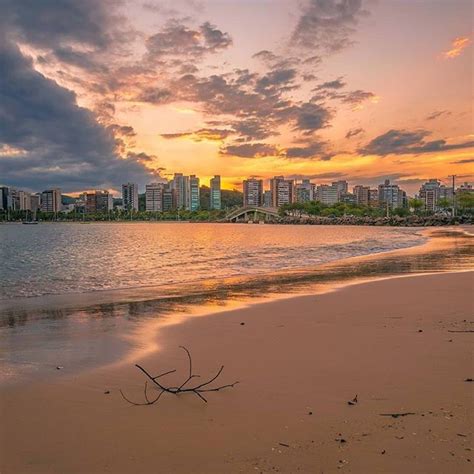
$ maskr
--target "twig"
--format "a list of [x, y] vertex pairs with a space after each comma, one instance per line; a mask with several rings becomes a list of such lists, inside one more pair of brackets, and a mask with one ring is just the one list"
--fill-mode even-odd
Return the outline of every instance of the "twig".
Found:
[[144, 368], [136, 363], [136, 366], [160, 391], [156, 398], [150, 399], [148, 395], [148, 381], [145, 381], [144, 390], [144, 396], [145, 402], [135, 402], [126, 397], [124, 393], [120, 390], [122, 397], [129, 403], [136, 406], [141, 406], [152, 405], [156, 403], [165, 392], [176, 395], [183, 393], [193, 393], [207, 404], [207, 399], [201, 393], [216, 392], [228, 388], [234, 387], [239, 381], [215, 387], [207, 387], [220, 376], [223, 371], [224, 367], [223, 365], [212, 378], [202, 383], [192, 387], [184, 387], [193, 379], [201, 376], [197, 374], [193, 374], [193, 367], [191, 354], [187, 348], [183, 346], [178, 346], [185, 351], [188, 359], [188, 376], [180, 385], [174, 386], [167, 386], [156, 380], [172, 373], [176, 372], [176, 369], [171, 370], [160, 374], [154, 377]]
[[416, 415], [416, 413], [410, 412], [403, 412], [401, 413], [384, 413], [379, 415], [382, 416], [389, 416], [395, 418], [402, 417], [410, 415]]

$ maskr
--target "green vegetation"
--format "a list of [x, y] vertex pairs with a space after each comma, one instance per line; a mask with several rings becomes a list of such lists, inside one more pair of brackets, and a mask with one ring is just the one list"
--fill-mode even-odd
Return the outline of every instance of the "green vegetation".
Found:
[[[280, 207], [279, 212], [282, 217], [286, 215], [299, 217], [304, 216], [339, 217], [345, 216], [366, 217], [382, 217], [386, 216], [386, 209], [383, 207], [373, 207], [344, 203], [340, 202], [332, 205], [325, 205], [318, 201], [310, 201], [312, 202], [287, 204]], [[412, 214], [423, 216], [431, 215], [434, 213], [425, 210], [423, 201], [419, 199], [410, 199], [407, 208], [398, 208], [389, 210], [390, 216], [398, 216], [403, 217]], [[457, 194], [457, 215], [474, 215], [474, 193], [470, 193], [465, 192]], [[449, 214], [452, 210], [452, 201], [445, 199], [441, 199], [438, 203], [439, 210]]]
[[[36, 220], [41, 221], [78, 221], [83, 222], [100, 221], [104, 222], [111, 221], [211, 221], [221, 220], [226, 215], [226, 211], [210, 211], [206, 210], [192, 211], [184, 211], [186, 210], [163, 212], [155, 212], [135, 211], [131, 212], [120, 210], [115, 210], [108, 213], [96, 213], [84, 214], [73, 211], [68, 213], [62, 212], [56, 213], [36, 212]], [[30, 220], [33, 214], [29, 211], [10, 211], [7, 218], [7, 213], [0, 211], [0, 221], [5, 220], [15, 221]]]
[[279, 211], [281, 215], [304, 216], [302, 215], [329, 217], [339, 217], [348, 215], [360, 217], [368, 216], [373, 217], [381, 217], [385, 215], [385, 210], [382, 209], [339, 202], [332, 205], [327, 205], [317, 201], [312, 201], [304, 203], [297, 203], [287, 204], [280, 207]]
[[474, 214], [474, 193], [472, 192], [462, 192], [457, 195], [457, 207], [461, 212], [472, 215]]

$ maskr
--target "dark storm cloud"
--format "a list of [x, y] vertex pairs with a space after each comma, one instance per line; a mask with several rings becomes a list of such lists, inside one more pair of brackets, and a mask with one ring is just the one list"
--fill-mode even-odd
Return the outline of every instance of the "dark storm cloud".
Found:
[[122, 159], [117, 156], [115, 151], [116, 143], [113, 134], [97, 123], [93, 114], [88, 110], [77, 106], [75, 94], [33, 70], [32, 61], [21, 54], [17, 46], [10, 42], [3, 35], [0, 39], [0, 70], [8, 72], [0, 75], [0, 145], [9, 147], [20, 152], [0, 156], [0, 174], [6, 183], [34, 188], [57, 185], [63, 185], [69, 190], [97, 187], [107, 187], [120, 184], [125, 179], [143, 180], [150, 174], [136, 158]]
[[[24, 42], [39, 48], [48, 50], [60, 61], [93, 71], [106, 67], [98, 61], [96, 54], [111, 49], [121, 48], [126, 43], [125, 38], [130, 41], [131, 29], [126, 30], [124, 19], [117, 14], [117, 10], [123, 2], [119, 0], [6, 0], [0, 0], [0, 28], [9, 35], [12, 40]], [[88, 52], [83, 52], [85, 46]]]
[[356, 128], [348, 131], [345, 136], [346, 139], [349, 139], [359, 135], [365, 133], [365, 130], [362, 128]]
[[424, 139], [432, 133], [426, 130], [406, 131], [408, 130], [393, 130], [393, 129], [375, 138], [359, 151], [365, 154], [374, 154], [383, 156], [390, 154], [418, 154], [430, 152], [437, 152], [474, 147], [474, 141], [470, 141], [457, 144], [448, 144], [444, 139], [428, 141]]
[[319, 49], [327, 53], [334, 53], [340, 51], [345, 48], [354, 43], [353, 36], [360, 19], [369, 13], [363, 9], [363, 4], [362, 0], [307, 0], [302, 3], [302, 8], [301, 15], [293, 32], [291, 38], [291, 43], [296, 46], [307, 49]]
[[114, 39], [109, 29], [118, 18], [110, 14], [122, 2], [114, 0], [80, 0], [0, 0], [0, 7], [4, 25], [14, 29], [20, 38], [26, 42], [41, 47], [54, 49], [61, 44], [78, 43], [85, 45], [104, 48]]
[[262, 143], [255, 143], [251, 144], [233, 145], [228, 145], [221, 148], [220, 153], [222, 155], [227, 155], [240, 157], [247, 158], [262, 157], [267, 156], [277, 156], [279, 153], [278, 149], [273, 145]]

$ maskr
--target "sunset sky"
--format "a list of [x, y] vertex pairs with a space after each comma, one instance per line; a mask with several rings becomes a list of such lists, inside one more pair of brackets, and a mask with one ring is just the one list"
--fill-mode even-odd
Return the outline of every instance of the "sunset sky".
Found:
[[472, 2], [468, 0], [175, 0], [171, 1], [63, 0], [0, 0], [0, 184], [38, 191], [55, 185], [70, 193], [99, 188], [118, 190], [122, 182], [135, 181], [142, 187], [159, 176], [168, 177], [175, 172], [198, 175], [204, 185], [214, 173], [222, 175], [225, 188], [239, 187], [242, 179], [252, 175], [266, 179], [277, 174], [298, 179], [307, 177], [317, 184], [344, 178], [353, 183], [376, 185], [387, 177], [397, 182], [412, 195], [427, 178], [436, 177], [446, 181], [453, 172], [460, 181], [472, 181], [474, 172], [474, 139], [472, 108]]

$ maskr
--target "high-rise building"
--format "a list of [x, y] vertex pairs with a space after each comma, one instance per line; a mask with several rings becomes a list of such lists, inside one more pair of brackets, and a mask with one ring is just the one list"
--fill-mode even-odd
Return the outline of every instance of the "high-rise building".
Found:
[[93, 214], [97, 212], [96, 192], [88, 192], [83, 194], [84, 202], [84, 212], [87, 214]]
[[172, 181], [171, 182], [171, 187], [173, 194], [173, 208], [178, 209], [182, 209], [186, 208], [186, 204], [188, 201], [187, 195], [188, 187], [189, 177], [185, 176], [181, 173], [175, 173]]
[[348, 182], [343, 180], [338, 181], [334, 182], [333, 181], [332, 185], [335, 189], [336, 187], [338, 198], [339, 198], [341, 194], [349, 193], [348, 192]]
[[146, 212], [159, 212], [163, 211], [163, 193], [165, 185], [164, 183], [153, 183], [146, 185], [145, 197], [146, 207]]
[[12, 203], [10, 189], [9, 187], [3, 186], [4, 187], [0, 187], [0, 209], [6, 211], [11, 209], [12, 207]]
[[100, 213], [107, 213], [113, 210], [113, 199], [112, 195], [106, 190], [95, 191], [96, 197], [96, 211]]
[[379, 196], [378, 189], [369, 189], [369, 206], [374, 208], [378, 208], [379, 206]]
[[272, 207], [272, 194], [270, 190], [265, 190], [263, 194], [263, 206], [268, 208]]
[[164, 212], [169, 211], [173, 209], [173, 192], [171, 188], [170, 184], [166, 184], [163, 189], [162, 198], [162, 207]]
[[378, 186], [378, 198], [380, 206], [385, 208], [392, 209], [400, 208], [406, 206], [406, 195], [405, 191], [401, 190], [398, 185], [389, 183], [391, 181], [387, 179], [384, 183]]
[[365, 206], [369, 206], [370, 196], [370, 187], [368, 186], [356, 185], [353, 189], [353, 193], [355, 197], [355, 203], [358, 205]]
[[243, 204], [245, 207], [250, 206], [262, 206], [263, 202], [263, 181], [253, 178], [251, 178], [243, 181]]
[[210, 210], [221, 210], [221, 179], [219, 175], [217, 175], [210, 179]]
[[270, 188], [272, 196], [272, 207], [276, 208], [281, 206], [285, 204], [291, 204], [294, 200], [294, 184], [293, 180], [287, 180], [282, 176], [276, 176], [270, 180]]
[[303, 179], [301, 183], [297, 183], [294, 187], [295, 195], [295, 201], [301, 203], [313, 201], [315, 198], [315, 185], [308, 180], [310, 179]]
[[446, 199], [452, 202], [453, 198], [453, 187], [447, 187], [441, 183], [436, 179], [431, 179], [422, 185], [419, 192], [419, 196], [424, 204], [425, 210], [429, 211], [434, 212], [439, 209], [438, 203], [440, 199]]
[[21, 190], [17, 192], [18, 205], [18, 209], [21, 210], [31, 210], [31, 194], [28, 192]]
[[41, 194], [37, 193], [38, 194], [32, 194], [30, 197], [30, 205], [31, 211], [36, 213], [36, 212], [40, 210], [41, 206]]
[[195, 211], [199, 209], [200, 205], [200, 184], [199, 186], [200, 181], [198, 177], [194, 175], [190, 175], [187, 181], [188, 188], [187, 193], [186, 207], [185, 205], [186, 210]]
[[325, 184], [317, 186], [316, 199], [323, 204], [329, 205], [333, 205], [339, 201], [339, 194], [337, 186], [331, 185], [326, 185]]
[[47, 212], [56, 213], [61, 211], [62, 204], [61, 199], [61, 190], [57, 188], [49, 190], [46, 190], [41, 193], [41, 212]]
[[138, 189], [138, 185], [135, 183], [128, 183], [122, 185], [122, 193], [123, 209], [127, 211], [139, 211]]

